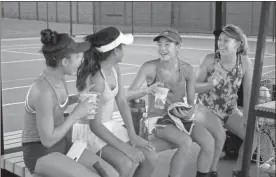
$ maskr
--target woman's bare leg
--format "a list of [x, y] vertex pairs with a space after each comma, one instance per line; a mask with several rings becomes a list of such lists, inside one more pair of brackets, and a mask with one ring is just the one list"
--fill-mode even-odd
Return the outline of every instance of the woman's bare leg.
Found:
[[[104, 160], [114, 167], [118, 172], [120, 177], [132, 177], [132, 176], [135, 171], [138, 165], [135, 163], [122, 152], [115, 148], [109, 145], [105, 145], [107, 146], [103, 147], [101, 151], [102, 151], [101, 156]], [[134, 167], [135, 169], [133, 169]]]
[[[225, 128], [242, 139], [243, 140], [245, 139], [246, 133], [246, 127], [247, 119], [243, 117], [243, 113], [238, 110], [233, 114], [231, 115], [225, 125]], [[239, 150], [239, 154], [236, 166], [236, 169], [240, 169], [241, 167], [242, 160], [243, 158], [244, 142], [243, 142]], [[256, 136], [258, 132], [257, 131], [255, 127], [255, 133], [253, 141], [252, 154], [253, 154], [257, 146], [257, 136]]]
[[156, 166], [157, 168], [158, 161], [158, 157], [155, 151], [151, 151], [147, 149], [139, 147], [136, 147], [144, 153], [146, 159], [143, 161], [137, 169], [135, 173], [134, 172], [134, 177], [150, 177], [154, 173]]
[[213, 161], [215, 148], [214, 141], [214, 139], [210, 132], [206, 129], [205, 129], [203, 124], [199, 123], [196, 123], [193, 129], [191, 136], [194, 141], [200, 146], [200, 151], [198, 155], [197, 164], [197, 171], [201, 172], [202, 173], [207, 173], [209, 172]]
[[171, 125], [168, 125], [164, 128], [157, 128], [155, 131], [156, 136], [170, 142], [178, 146], [177, 150], [173, 156], [171, 160], [169, 173], [170, 177], [180, 177], [184, 168], [187, 159], [192, 143], [191, 137], [187, 134], [178, 130], [175, 126]]
[[86, 166], [79, 163], [71, 159], [65, 155], [60, 153], [55, 152], [47, 155], [37, 160], [37, 161], [34, 173], [38, 175], [44, 176], [59, 177], [76, 177], [83, 176], [96, 177], [100, 177], [98, 174]]
[[117, 171], [109, 164], [97, 155], [93, 153], [86, 149], [85, 149], [78, 161], [78, 163], [82, 164], [94, 171], [96, 171], [93, 167], [93, 165], [97, 162], [99, 162], [101, 166], [107, 173], [109, 177], [119, 177], [119, 175]]
[[196, 120], [202, 123], [204, 123], [205, 128], [211, 133], [215, 141], [214, 140], [215, 146], [215, 148], [213, 161], [211, 166], [210, 171], [217, 171], [217, 167], [223, 148], [226, 138], [226, 134], [221, 121], [212, 111], [207, 108], [200, 105], [196, 105], [199, 107], [197, 107]]

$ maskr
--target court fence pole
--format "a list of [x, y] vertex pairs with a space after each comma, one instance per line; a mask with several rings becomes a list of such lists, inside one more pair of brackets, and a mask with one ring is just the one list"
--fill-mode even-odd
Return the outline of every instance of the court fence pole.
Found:
[[275, 23], [276, 17], [276, 2], [273, 2], [273, 21], [272, 36], [272, 41], [274, 42], [276, 37], [275, 35], [276, 25], [276, 21]]
[[[3, 107], [2, 100], [2, 73], [1, 75], [2, 71], [1, 69], [0, 70], [0, 90], [1, 88], [0, 93], [0, 100], [1, 104], [0, 111], [1, 127], [1, 155], [5, 154], [4, 153], [4, 142], [3, 138], [4, 140], [3, 129], [3, 114], [2, 109], [3, 109], [2, 105]], [[1, 10], [2, 10], [1, 14], [1, 18], [2, 18], [3, 12], [3, 3], [1, 0]], [[0, 68], [1, 68], [1, 56], [0, 57]], [[0, 49], [1, 47], [1, 42], [0, 44]]]
[[92, 1], [92, 8], [93, 12], [92, 13], [92, 17], [93, 29], [93, 33], [97, 32], [96, 31], [96, 17], [95, 8], [96, 10], [95, 5], [95, 1]]
[[2, 0], [1, 2], [1, 13], [3, 19], [4, 17], [4, 4]]
[[131, 10], [132, 16], [132, 21], [131, 23], [132, 27], [131, 25], [132, 34], [134, 34], [134, 3], [135, 2], [131, 1], [132, 5], [131, 8], [132, 12]]
[[266, 2], [262, 2], [261, 13], [259, 24], [258, 36], [257, 40], [256, 51], [254, 67], [253, 77], [252, 82], [252, 86], [251, 93], [249, 105], [248, 116], [246, 131], [246, 136], [244, 142], [244, 148], [243, 155], [244, 153], [242, 164], [241, 173], [239, 177], [245, 177], [249, 176], [250, 165], [252, 148], [256, 122], [256, 118], [255, 105], [256, 105], [260, 89], [260, 83], [263, 64], [265, 49], [266, 39], [268, 31], [268, 23], [269, 17], [270, 3], [271, 2], [267, 1]]
[[47, 29], [49, 29], [49, 25], [48, 12], [48, 2], [46, 2], [46, 19]]
[[21, 9], [20, 5], [21, 5], [19, 1], [18, 2], [18, 19], [21, 20]]
[[70, 10], [69, 8], [70, 15], [69, 13], [70, 19], [70, 36], [74, 35], [73, 34], [73, 27], [72, 22], [73, 24], [72, 20], [73, 22], [72, 15], [72, 1], [69, 2], [70, 7], [69, 5]]
[[[226, 2], [218, 1], [216, 2], [215, 3], [215, 30], [219, 30], [223, 28], [222, 27], [226, 25]], [[219, 36], [215, 36], [215, 51], [217, 51], [218, 47], [217, 45], [218, 37]]]
[[38, 6], [38, 2], [36, 0], [35, 4], [36, 2], [36, 19], [38, 22], [39, 18], [39, 13]]

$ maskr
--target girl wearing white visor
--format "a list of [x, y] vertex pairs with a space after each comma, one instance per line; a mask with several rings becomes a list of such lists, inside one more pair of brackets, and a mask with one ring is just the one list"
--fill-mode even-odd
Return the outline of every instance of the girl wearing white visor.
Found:
[[[86, 36], [85, 38], [91, 45], [90, 49], [84, 53], [84, 60], [78, 69], [77, 78], [77, 89], [81, 92], [91, 85], [96, 85], [90, 90], [101, 93], [101, 99], [99, 105], [98, 112], [95, 117], [95, 118], [89, 121], [89, 125], [92, 132], [89, 133], [88, 139], [88, 143], [92, 151], [97, 152], [118, 171], [121, 177], [128, 177], [133, 175], [139, 177], [150, 177], [154, 171], [157, 164], [157, 156], [152, 146], [146, 141], [137, 135], [135, 132], [129, 107], [125, 97], [124, 89], [121, 78], [120, 69], [118, 64], [122, 61], [124, 54], [124, 46], [133, 42], [133, 36], [124, 34], [114, 27], [107, 27], [91, 35]], [[126, 127], [125, 129], [120, 123], [115, 120], [112, 120], [112, 116], [115, 101], [116, 102]], [[135, 168], [139, 165], [140, 165], [136, 171]]]

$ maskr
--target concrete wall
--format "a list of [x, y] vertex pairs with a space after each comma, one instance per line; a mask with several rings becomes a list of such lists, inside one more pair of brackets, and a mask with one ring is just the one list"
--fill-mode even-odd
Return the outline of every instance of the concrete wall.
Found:
[[[211, 33], [214, 28], [215, 22], [215, 2], [147, 2], [143, 1], [137, 2], [112, 2], [72, 2], [72, 19], [73, 23], [96, 24], [98, 29], [111, 25], [120, 27], [128, 31], [133, 30], [137, 33], [142, 32], [158, 32], [167, 27], [173, 27], [184, 33]], [[226, 22], [238, 25], [244, 30], [247, 35], [257, 35], [261, 8], [261, 2], [227, 2], [227, 9]], [[46, 20], [47, 9], [46, 2], [14, 2], [2, 2], [3, 8], [3, 16], [9, 18], [17, 18], [35, 20]], [[70, 22], [70, 2], [48, 2], [48, 20], [54, 22]], [[273, 6], [271, 6], [271, 11], [268, 33], [271, 37], [273, 28]], [[96, 12], [92, 12], [94, 8]], [[134, 28], [131, 27], [133, 23]]]

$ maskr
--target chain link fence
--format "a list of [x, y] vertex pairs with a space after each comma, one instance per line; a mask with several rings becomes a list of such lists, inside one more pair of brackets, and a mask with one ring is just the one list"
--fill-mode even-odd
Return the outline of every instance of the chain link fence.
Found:
[[[215, 2], [129, 2], [94, 2], [96, 1], [88, 2], [73, 2], [56, 2], [52, 1], [46, 2], [23, 2], [10, 1], [2, 2], [2, 17], [7, 18], [23, 19], [28, 20], [33, 20], [41, 22], [39, 28], [53, 28], [57, 30], [67, 32], [73, 35], [84, 34], [88, 34], [101, 29], [107, 26], [116, 26], [125, 32], [129, 32], [137, 34], [146, 33], [157, 33], [166, 28], [171, 27], [177, 29], [180, 33], [185, 34], [189, 33], [196, 34], [211, 34], [214, 28], [215, 22]], [[226, 2], [226, 23], [232, 23], [241, 27], [248, 36], [257, 36], [258, 28], [260, 18], [261, 2]], [[268, 35], [274, 39], [275, 37], [275, 22], [276, 18], [275, 7], [275, 3], [273, 3], [269, 23]]]

